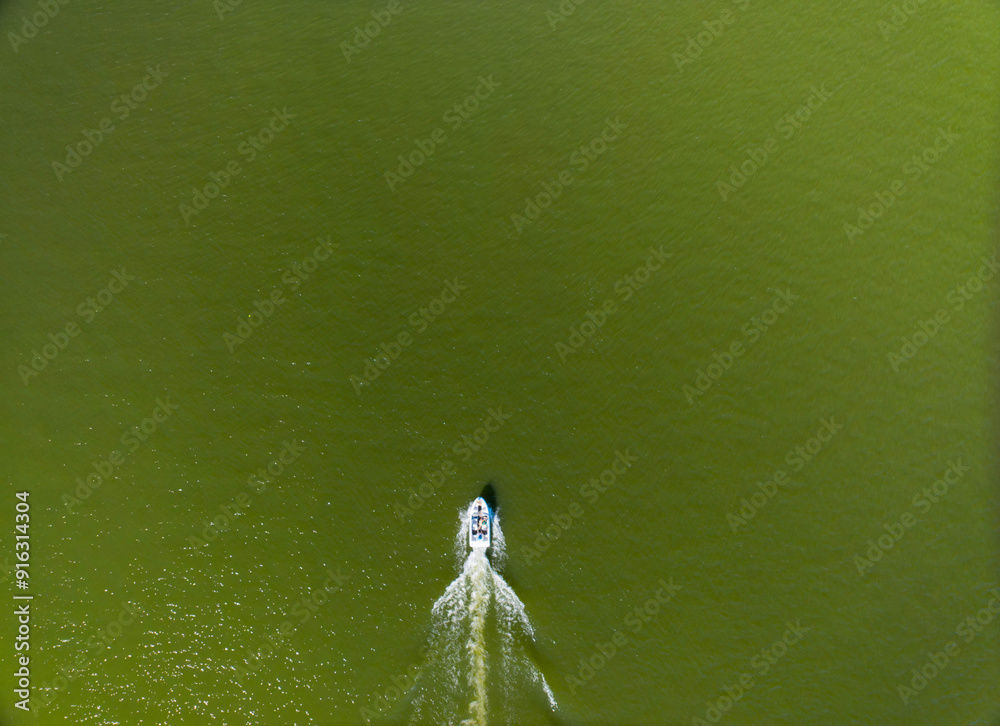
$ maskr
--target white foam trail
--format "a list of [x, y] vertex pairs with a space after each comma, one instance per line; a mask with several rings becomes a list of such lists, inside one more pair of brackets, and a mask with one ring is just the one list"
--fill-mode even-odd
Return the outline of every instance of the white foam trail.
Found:
[[470, 634], [467, 646], [470, 654], [470, 664], [469, 683], [474, 690], [475, 698], [470, 705], [470, 712], [475, 726], [486, 726], [487, 708], [487, 682], [488, 668], [486, 660], [485, 625], [489, 606], [489, 575], [490, 567], [484, 550], [473, 550], [469, 557], [472, 563], [471, 599], [469, 611], [471, 621]]
[[[522, 602], [493, 566], [483, 550], [468, 551], [468, 512], [460, 512], [461, 525], [455, 541], [457, 559], [465, 558], [461, 572], [432, 607], [432, 630], [426, 664], [415, 686], [411, 724], [430, 723], [469, 726], [485, 726], [489, 723], [517, 723], [519, 715], [537, 711], [539, 705], [531, 700], [533, 695], [542, 692], [552, 711], [557, 708], [553, 694], [539, 669], [531, 660], [524, 646], [533, 639], [533, 630]], [[506, 560], [505, 542], [498, 518], [494, 513], [490, 554], [495, 565]], [[491, 692], [503, 698], [490, 699]]]

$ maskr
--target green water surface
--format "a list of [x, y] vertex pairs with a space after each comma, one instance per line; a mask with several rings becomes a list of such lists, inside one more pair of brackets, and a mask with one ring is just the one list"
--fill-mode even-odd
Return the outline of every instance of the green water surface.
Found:
[[[994, 724], [1000, 715], [996, 487], [997, 162], [1000, 14], [994, 2], [888, 4], [676, 3], [261, 2], [99, 3], [0, 2], [0, 344], [3, 582], [15, 595], [15, 492], [29, 492], [32, 714], [15, 708], [16, 616], [5, 616], [0, 720], [5, 724], [348, 724], [405, 722], [407, 699], [394, 696], [418, 668], [434, 602], [455, 576], [456, 514], [491, 480], [497, 489], [509, 558], [504, 572], [536, 628], [535, 657], [560, 706], [523, 713], [521, 723], [579, 724]], [[948, 657], [927, 683], [912, 691], [913, 670]]]

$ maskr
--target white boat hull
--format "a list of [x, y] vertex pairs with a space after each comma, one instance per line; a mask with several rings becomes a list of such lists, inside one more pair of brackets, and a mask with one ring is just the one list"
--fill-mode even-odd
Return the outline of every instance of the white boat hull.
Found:
[[469, 511], [469, 545], [474, 549], [486, 549], [490, 547], [491, 539], [491, 516], [488, 505], [482, 497], [478, 497], [471, 505]]

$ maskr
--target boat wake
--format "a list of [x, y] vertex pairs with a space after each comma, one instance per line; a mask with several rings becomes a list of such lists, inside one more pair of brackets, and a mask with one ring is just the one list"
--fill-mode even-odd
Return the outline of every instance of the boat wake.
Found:
[[[460, 574], [448, 587], [432, 608], [432, 627], [426, 663], [414, 687], [411, 724], [447, 724], [451, 726], [485, 726], [489, 723], [504, 724], [532, 721], [526, 714], [550, 714], [556, 710], [555, 699], [544, 677], [529, 655], [534, 635], [522, 602], [492, 565], [485, 548], [474, 548], [467, 554]], [[490, 551], [494, 564], [505, 561], [504, 541], [498, 517], [491, 513], [492, 539]], [[469, 515], [463, 511], [460, 516], [462, 524], [456, 540], [458, 558], [468, 551]]]

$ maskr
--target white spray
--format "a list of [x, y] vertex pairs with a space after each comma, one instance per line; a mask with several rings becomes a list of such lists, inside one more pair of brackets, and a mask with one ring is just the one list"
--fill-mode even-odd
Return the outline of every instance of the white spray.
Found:
[[[461, 572], [432, 607], [432, 630], [426, 664], [415, 686], [411, 724], [433, 723], [454, 726], [485, 726], [489, 723], [517, 723], [518, 716], [537, 711], [541, 707], [555, 712], [557, 703], [541, 672], [529, 657], [525, 647], [533, 641], [533, 631], [522, 602], [493, 566], [482, 549], [468, 550], [468, 512], [459, 512], [460, 526], [455, 542], [457, 560], [466, 555]], [[507, 559], [498, 515], [493, 513], [490, 555], [498, 570]]]

